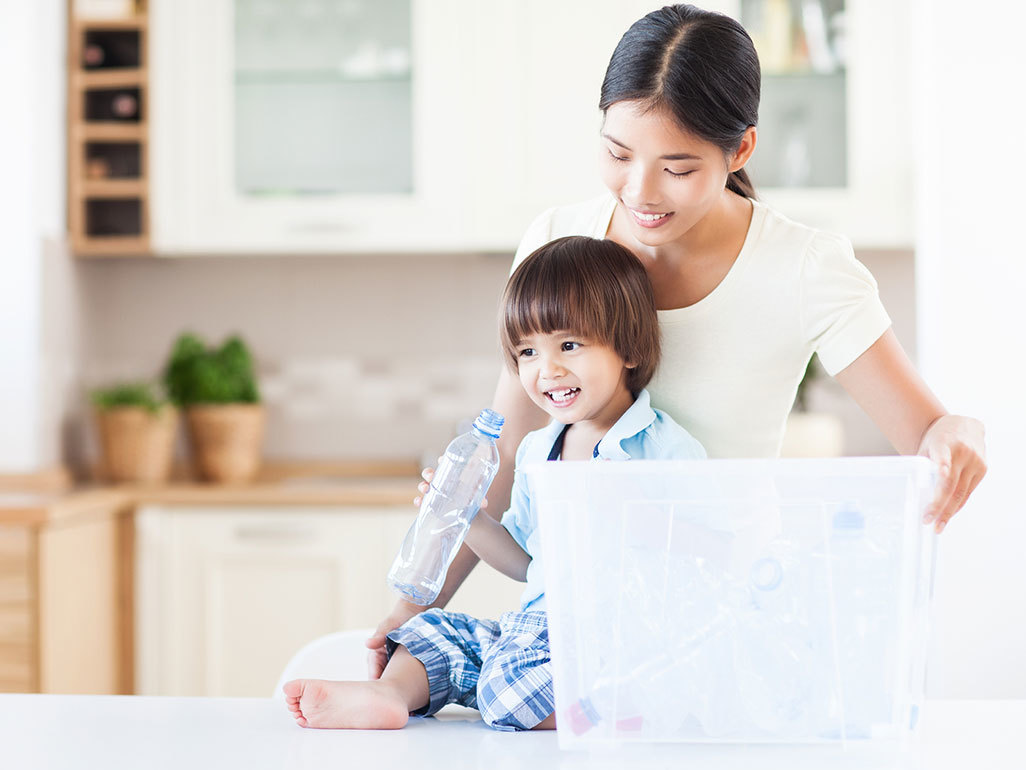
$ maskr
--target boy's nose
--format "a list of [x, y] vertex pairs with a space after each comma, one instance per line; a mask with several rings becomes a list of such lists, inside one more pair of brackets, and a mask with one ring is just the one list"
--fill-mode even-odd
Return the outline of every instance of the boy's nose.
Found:
[[564, 375], [566, 371], [559, 360], [555, 358], [547, 358], [542, 361], [541, 372], [541, 376], [545, 379], [555, 379]]

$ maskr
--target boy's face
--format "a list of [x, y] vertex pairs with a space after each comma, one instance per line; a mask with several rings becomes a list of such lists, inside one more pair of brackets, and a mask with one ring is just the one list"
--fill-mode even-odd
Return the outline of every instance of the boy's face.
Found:
[[605, 430], [611, 427], [634, 401], [626, 384], [628, 365], [611, 347], [569, 332], [534, 333], [521, 340], [516, 347], [519, 378], [529, 397], [552, 417], [564, 424], [590, 422]]

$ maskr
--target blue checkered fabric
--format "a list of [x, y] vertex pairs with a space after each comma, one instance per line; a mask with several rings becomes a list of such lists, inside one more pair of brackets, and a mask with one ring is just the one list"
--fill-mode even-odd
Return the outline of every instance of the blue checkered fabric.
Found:
[[388, 635], [390, 653], [401, 644], [426, 667], [430, 696], [428, 706], [412, 715], [432, 715], [449, 702], [478, 709], [486, 723], [497, 730], [512, 731], [532, 729], [552, 713], [555, 709], [546, 612], [505, 612], [498, 621], [477, 619], [465, 614], [432, 609], [418, 615]]

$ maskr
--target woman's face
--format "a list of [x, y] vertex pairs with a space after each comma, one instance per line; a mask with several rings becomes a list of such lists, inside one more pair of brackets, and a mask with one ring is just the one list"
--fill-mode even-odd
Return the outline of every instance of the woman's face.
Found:
[[645, 112], [637, 101], [622, 101], [614, 104], [607, 109], [601, 133], [600, 164], [602, 181], [616, 198], [631, 232], [642, 244], [653, 247], [674, 242], [685, 234], [711, 210], [723, 193], [729, 169], [727, 160], [719, 147], [682, 130], [669, 113], [660, 108]]

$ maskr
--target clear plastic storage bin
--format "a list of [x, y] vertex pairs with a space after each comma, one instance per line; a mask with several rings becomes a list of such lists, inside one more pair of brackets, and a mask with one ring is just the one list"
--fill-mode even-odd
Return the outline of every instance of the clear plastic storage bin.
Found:
[[560, 747], [583, 748], [610, 742], [823, 742], [900, 739], [914, 729], [923, 693], [935, 536], [921, 518], [935, 486], [934, 465], [926, 459], [894, 457], [817, 460], [731, 460], [544, 463], [525, 468], [540, 516]]

